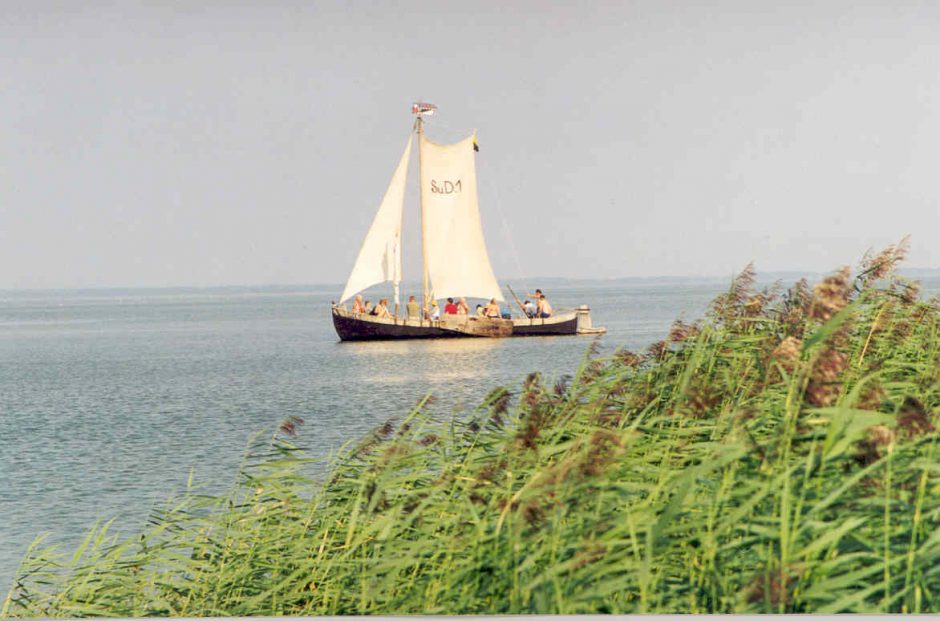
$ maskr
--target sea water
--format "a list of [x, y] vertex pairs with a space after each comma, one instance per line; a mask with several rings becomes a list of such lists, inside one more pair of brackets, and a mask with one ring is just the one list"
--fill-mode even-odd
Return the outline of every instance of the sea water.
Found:
[[[574, 373], [595, 337], [551, 337], [338, 343], [328, 308], [340, 287], [267, 287], [259, 288], [90, 290], [82, 291], [0, 292], [0, 598], [5, 593], [30, 542], [41, 533], [71, 549], [96, 520], [117, 518], [113, 531], [125, 535], [143, 527], [152, 508], [183, 487], [189, 475], [215, 492], [230, 487], [250, 436], [294, 415], [304, 420], [296, 442], [324, 458], [392, 417], [402, 417], [425, 393], [436, 395], [435, 411], [444, 417], [468, 411], [498, 384], [517, 388], [528, 373], [538, 370], [550, 380]], [[727, 288], [729, 279], [652, 279], [605, 282], [540, 283], [556, 309], [589, 304], [594, 324], [609, 331], [598, 339], [602, 356], [622, 347], [638, 351], [665, 337], [674, 318], [693, 320], [701, 316], [714, 296]], [[926, 292], [940, 290], [940, 279], [924, 282]]]

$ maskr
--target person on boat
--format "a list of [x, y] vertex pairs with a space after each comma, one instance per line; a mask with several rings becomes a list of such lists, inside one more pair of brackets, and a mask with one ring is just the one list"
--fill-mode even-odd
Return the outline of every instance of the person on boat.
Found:
[[379, 318], [390, 318], [391, 314], [388, 308], [388, 299], [382, 298], [376, 306], [373, 312], [374, 315]]
[[355, 314], [363, 314], [365, 311], [365, 306], [361, 294], [357, 294], [354, 299], [354, 302], [352, 308], [352, 312]]
[[416, 320], [420, 318], [420, 308], [416, 300], [414, 295], [410, 295], [406, 306], [408, 319]]
[[431, 300], [431, 306], [429, 315], [431, 320], [436, 321], [440, 319], [440, 308], [436, 300]]
[[528, 318], [532, 318], [535, 314], [536, 310], [535, 306], [530, 299], [527, 298], [523, 305], [523, 309], [525, 313]]
[[451, 315], [451, 314], [456, 315], [458, 312], [458, 306], [454, 302], [453, 298], [447, 298], [447, 303], [444, 308], [444, 314]]
[[368, 315], [372, 315], [374, 310], [371, 301], [367, 300], [366, 300], [363, 306], [363, 313]]
[[499, 306], [496, 302], [495, 298], [492, 298], [489, 303], [484, 310], [486, 317], [491, 318], [500, 318], [501, 315]]
[[549, 318], [552, 314], [553, 310], [550, 304], [545, 296], [539, 290], [540, 296], [538, 299], [537, 310], [537, 317], [542, 318]]
[[477, 304], [476, 307], [476, 316], [481, 317], [485, 316], [485, 312], [484, 308], [481, 304]]
[[461, 297], [457, 305], [457, 314], [464, 315], [469, 315], [469, 306], [467, 303], [465, 298]]
[[546, 318], [550, 317], [553, 311], [551, 306], [541, 289], [536, 289], [534, 294], [526, 294], [535, 298], [537, 306], [536, 309], [535, 317], [540, 318]]

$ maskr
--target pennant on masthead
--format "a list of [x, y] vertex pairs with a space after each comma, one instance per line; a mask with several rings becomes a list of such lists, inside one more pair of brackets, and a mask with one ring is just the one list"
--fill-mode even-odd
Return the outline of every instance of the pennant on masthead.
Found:
[[412, 113], [417, 116], [430, 116], [434, 114], [437, 110], [437, 106], [433, 104], [425, 102], [415, 102], [412, 106]]

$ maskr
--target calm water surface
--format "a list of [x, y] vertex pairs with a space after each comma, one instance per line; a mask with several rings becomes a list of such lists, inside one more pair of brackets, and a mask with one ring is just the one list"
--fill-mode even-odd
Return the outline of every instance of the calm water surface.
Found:
[[[142, 527], [151, 508], [183, 486], [192, 469], [196, 480], [218, 491], [230, 485], [250, 435], [292, 415], [305, 419], [298, 442], [323, 457], [393, 416], [400, 416], [427, 391], [439, 396], [435, 406], [443, 415], [469, 408], [497, 384], [517, 385], [533, 369], [555, 378], [575, 371], [591, 341], [589, 337], [560, 337], [356, 343], [338, 343], [329, 315], [329, 303], [339, 288], [229, 288], [223, 289], [0, 292], [0, 597], [4, 595], [19, 561], [34, 536], [46, 532], [69, 548], [95, 520], [117, 517], [116, 532], [125, 534]], [[728, 280], [666, 280], [568, 284], [544, 287], [556, 309], [589, 303], [595, 324], [609, 328], [601, 340], [603, 353], [622, 347], [641, 349], [664, 336], [675, 317], [697, 318]], [[925, 290], [940, 290], [940, 283], [925, 283]]]

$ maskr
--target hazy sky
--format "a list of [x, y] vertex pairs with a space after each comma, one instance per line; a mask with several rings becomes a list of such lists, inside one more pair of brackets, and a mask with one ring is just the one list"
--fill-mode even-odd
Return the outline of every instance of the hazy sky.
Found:
[[[670, 275], [727, 275], [754, 259], [759, 270], [827, 270], [912, 233], [911, 267], [940, 267], [940, 2], [625, 2], [261, 2], [56, 2], [3, 0], [0, 4], [0, 288], [303, 283], [344, 283], [411, 129], [410, 103], [419, 97], [441, 108], [427, 125], [430, 138], [450, 142], [477, 128], [481, 214], [497, 277], [536, 276], [599, 277]], [[406, 270], [417, 276], [417, 225], [406, 227]], [[406, 218], [417, 219], [417, 189], [407, 195]]]

